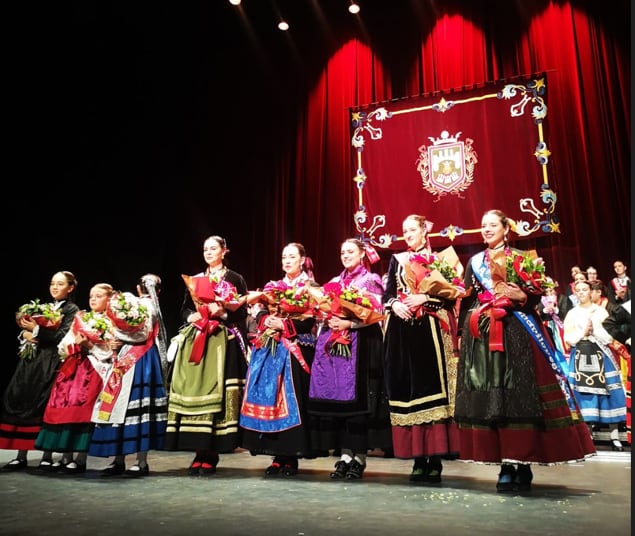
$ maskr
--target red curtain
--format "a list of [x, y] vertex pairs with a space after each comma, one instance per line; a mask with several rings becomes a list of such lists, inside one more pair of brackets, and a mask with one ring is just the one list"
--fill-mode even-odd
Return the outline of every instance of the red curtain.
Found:
[[[354, 219], [359, 199], [351, 146], [349, 109], [419, 95], [435, 93], [543, 72], [548, 76], [550, 184], [558, 197], [559, 232], [520, 241], [518, 247], [536, 248], [547, 261], [550, 273], [567, 282], [570, 265], [597, 265], [602, 279], [612, 276], [612, 261], [617, 258], [630, 259], [630, 4], [625, 1], [614, 2], [609, 10], [592, 2], [552, 1], [521, 6], [519, 13], [483, 10], [464, 1], [459, 9], [437, 7], [447, 11], [421, 12], [412, 24], [396, 27], [376, 40], [346, 39], [322, 67], [299, 116], [293, 165], [282, 166], [277, 181], [278, 200], [293, 190], [293, 211], [284, 218], [283, 229], [293, 229], [280, 238], [301, 240], [317, 263], [317, 278], [324, 279], [339, 271], [339, 244], [345, 237], [357, 234]], [[497, 198], [486, 196], [480, 200], [481, 208], [499, 208]], [[394, 49], [390, 42], [414, 42], [413, 48]], [[455, 249], [463, 258], [471, 252], [471, 245]], [[430, 208], [424, 204], [418, 212], [426, 214]]]

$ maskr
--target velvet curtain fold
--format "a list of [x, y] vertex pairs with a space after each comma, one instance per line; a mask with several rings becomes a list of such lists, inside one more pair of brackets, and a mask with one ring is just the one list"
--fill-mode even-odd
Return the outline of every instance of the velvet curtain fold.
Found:
[[[303, 241], [311, 256], [318, 259], [318, 279], [327, 277], [339, 270], [339, 242], [355, 233], [353, 214], [359, 197], [354, 175], [349, 108], [545, 71], [549, 79], [549, 140], [551, 155], [550, 184], [558, 196], [557, 211], [561, 232], [519, 242], [518, 247], [537, 248], [547, 262], [551, 273], [564, 284], [572, 264], [597, 265], [602, 279], [611, 278], [613, 259], [630, 260], [630, 43], [628, 27], [631, 12], [627, 2], [617, 2], [611, 15], [594, 9], [592, 2], [579, 8], [579, 3], [550, 1], [541, 4], [514, 22], [504, 19], [504, 12], [440, 13], [434, 22], [394, 29], [393, 39], [419, 43], [415, 51], [403, 52], [399, 61], [391, 61], [398, 53], [380, 43], [351, 38], [341, 44], [321, 70], [299, 114], [295, 146], [295, 166], [277, 177], [278, 197], [294, 182], [293, 212], [284, 226], [293, 230], [294, 239]], [[469, 256], [473, 247], [458, 248], [460, 256]], [[483, 208], [493, 208], [483, 199]]]

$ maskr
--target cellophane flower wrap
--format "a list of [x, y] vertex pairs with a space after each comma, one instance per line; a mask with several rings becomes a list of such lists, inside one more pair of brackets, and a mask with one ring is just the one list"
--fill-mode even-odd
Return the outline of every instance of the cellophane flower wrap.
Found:
[[412, 253], [409, 257], [409, 263], [405, 265], [406, 279], [411, 289], [415, 292], [442, 297], [446, 299], [453, 300], [467, 296], [467, 292], [462, 279], [463, 267], [453, 248], [451, 246], [438, 253]]
[[[368, 325], [382, 321], [385, 317], [379, 312], [382, 308], [379, 298], [370, 293], [351, 285], [345, 286], [338, 282], [331, 282], [323, 285], [321, 296], [315, 296], [314, 300], [318, 305], [325, 318], [333, 316], [351, 320], [356, 319]], [[333, 330], [326, 347], [330, 355], [346, 357], [350, 357], [350, 329]]]
[[198, 304], [207, 304], [215, 302], [222, 303], [225, 309], [235, 311], [245, 303], [245, 297], [241, 297], [238, 293], [236, 287], [231, 283], [222, 278], [210, 277], [206, 275], [198, 276], [181, 275], [194, 302]]
[[294, 317], [308, 317], [313, 316], [312, 310], [315, 305], [309, 292], [309, 284], [304, 281], [300, 281], [296, 286], [288, 286], [283, 280], [278, 281], [272, 281], [266, 284], [263, 291], [268, 303], [276, 308], [278, 313]]
[[523, 291], [537, 295], [542, 295], [548, 289], [553, 289], [556, 285], [553, 279], [547, 276], [544, 264], [538, 258], [535, 250], [531, 250], [526, 252], [512, 251], [506, 256], [506, 279], [508, 283], [516, 283]]
[[[41, 303], [39, 299], [34, 299], [27, 303], [21, 305], [16, 313], [16, 319], [23, 317], [27, 317], [35, 321], [37, 325], [45, 328], [56, 329], [60, 326], [63, 315], [60, 310], [61, 304], [47, 303]], [[29, 360], [35, 358], [37, 351], [37, 342], [27, 340], [19, 336], [19, 343], [18, 354], [20, 358]]]
[[[315, 303], [309, 291], [311, 287], [308, 283], [301, 281], [296, 286], [290, 286], [281, 280], [268, 282], [261, 291], [250, 291], [246, 299], [247, 303], [254, 303], [259, 301], [267, 305], [269, 312], [278, 316], [290, 318], [302, 319], [311, 317], [315, 315]], [[267, 347], [274, 355], [281, 336], [278, 330], [269, 328], [259, 331], [252, 341], [255, 348]]]
[[61, 304], [47, 303], [40, 303], [40, 299], [35, 299], [19, 307], [17, 315], [29, 317], [36, 322], [39, 326], [47, 328], [56, 329], [61, 323], [63, 315], [61, 311]]
[[138, 331], [144, 327], [149, 315], [147, 307], [142, 303], [138, 297], [128, 292], [116, 292], [110, 299], [106, 310], [106, 314], [116, 328], [124, 332], [131, 333]]
[[84, 335], [87, 339], [96, 344], [111, 340], [113, 337], [112, 333], [113, 329], [113, 325], [110, 319], [106, 314], [92, 311], [81, 311], [74, 316], [72, 329], [77, 333]]

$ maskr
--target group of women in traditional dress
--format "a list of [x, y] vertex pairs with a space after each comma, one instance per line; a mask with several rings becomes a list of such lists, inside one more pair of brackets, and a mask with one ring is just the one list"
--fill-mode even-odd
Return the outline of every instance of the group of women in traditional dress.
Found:
[[[35, 353], [21, 359], [3, 397], [3, 411], [0, 423], [0, 448], [18, 450], [15, 458], [2, 467], [2, 471], [18, 471], [26, 468], [28, 450], [43, 450], [38, 467], [43, 473], [84, 474], [88, 455], [115, 459], [101, 472], [102, 476], [126, 475], [134, 478], [149, 474], [147, 459], [148, 450], [163, 449], [167, 419], [167, 400], [163, 370], [166, 362], [166, 335], [158, 299], [162, 281], [154, 274], [146, 274], [138, 281], [137, 294], [116, 292], [109, 283], [98, 283], [90, 289], [88, 311], [81, 310], [71, 299], [78, 282], [72, 272], [64, 271], [53, 275], [50, 285], [50, 293], [53, 299], [52, 310], [58, 311], [57, 320], [41, 314], [18, 313], [16, 321], [21, 329], [20, 338], [34, 346]], [[127, 454], [136, 454], [136, 463], [126, 469], [124, 459]], [[63, 453], [58, 461], [53, 460], [53, 452]]]
[[[420, 214], [405, 217], [402, 228], [407, 251], [393, 254], [384, 280], [370, 269], [368, 245], [354, 237], [340, 243], [341, 272], [321, 286], [314, 279], [312, 261], [302, 244], [292, 241], [281, 250], [282, 279], [267, 282], [260, 291], [249, 291], [244, 278], [224, 263], [229, 247], [221, 236], [208, 236], [202, 247], [207, 269], [194, 276], [183, 276], [186, 287], [181, 313], [184, 324], [166, 352], [171, 370], [168, 393], [161, 392], [161, 361], [156, 345], [145, 343], [146, 355], [155, 356], [146, 368], [139, 356], [132, 359], [140, 370], [131, 377], [127, 407], [118, 413], [110, 397], [97, 394], [102, 415], [120, 414], [115, 424], [82, 417], [76, 423], [77, 441], [54, 441], [70, 433], [62, 423], [44, 423], [38, 445], [50, 462], [50, 451], [80, 451], [99, 456], [116, 456], [107, 470], [112, 474], [124, 472], [123, 454], [158, 449], [194, 452], [188, 473], [199, 476], [215, 474], [221, 455], [239, 447], [271, 458], [264, 475], [293, 476], [299, 471], [299, 460], [339, 453], [331, 480], [360, 480], [364, 474], [369, 449], [382, 449], [414, 461], [410, 481], [434, 484], [441, 482], [444, 460], [453, 459], [500, 466], [497, 491], [529, 491], [532, 480], [531, 464], [549, 465], [583, 460], [596, 452], [581, 410], [537, 312], [541, 293], [509, 277], [509, 260], [525, 253], [508, 246], [509, 220], [501, 211], [489, 210], [483, 215], [481, 233], [487, 248], [471, 257], [464, 272], [457, 258], [449, 259], [430, 250], [428, 222]], [[149, 437], [156, 438], [140, 445], [132, 422], [146, 422], [138, 410], [147, 394], [152, 401]], [[89, 355], [96, 371], [101, 364], [99, 344], [82, 351], [83, 340], [74, 340], [70, 356]], [[264, 304], [257, 317], [255, 331], [247, 338], [247, 306], [256, 302]], [[579, 339], [590, 337], [589, 324], [580, 320], [579, 333], [567, 341], [583, 352]], [[96, 312], [104, 307], [100, 296], [110, 290], [97, 286], [90, 305]], [[591, 323], [601, 350], [612, 341]], [[136, 344], [118, 336], [118, 356]], [[147, 474], [147, 461], [142, 453], [135, 467], [140, 474]], [[20, 455], [6, 467], [26, 465], [25, 456]], [[81, 370], [66, 360], [60, 371]], [[606, 380], [606, 393], [613, 396], [612, 380]], [[11, 433], [4, 418], [0, 434]], [[75, 456], [75, 464], [81, 468], [86, 458]], [[65, 454], [61, 463], [67, 468], [71, 456]], [[125, 381], [113, 393], [125, 392]], [[108, 343], [105, 354], [117, 348]], [[106, 370], [103, 384], [109, 386]]]

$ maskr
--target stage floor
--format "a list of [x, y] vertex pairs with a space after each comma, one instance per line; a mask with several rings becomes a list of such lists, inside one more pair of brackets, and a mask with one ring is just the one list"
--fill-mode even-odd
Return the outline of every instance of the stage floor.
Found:
[[[534, 483], [531, 493], [501, 494], [495, 491], [498, 467], [445, 461], [441, 485], [412, 484], [407, 481], [413, 462], [384, 457], [380, 450], [370, 454], [363, 481], [330, 481], [328, 476], [337, 458], [331, 457], [300, 461], [300, 473], [293, 477], [264, 477], [263, 470], [271, 462], [268, 456], [253, 456], [241, 450], [222, 456], [216, 475], [205, 477], [190, 477], [186, 472], [192, 457], [191, 453], [149, 452], [150, 475], [142, 478], [101, 477], [99, 472], [109, 461], [90, 457], [85, 475], [42, 475], [36, 469], [41, 453], [30, 453], [29, 468], [20, 473], [0, 473], [0, 533], [14, 536], [147, 535], [223, 536], [228, 535], [299, 536], [344, 535], [446, 535], [459, 536], [490, 535], [552, 536], [605, 534], [616, 536], [631, 534], [631, 449], [618, 453], [598, 444], [598, 456], [587, 461], [551, 467], [534, 466]], [[15, 452], [0, 450], [0, 466], [11, 460]]]

